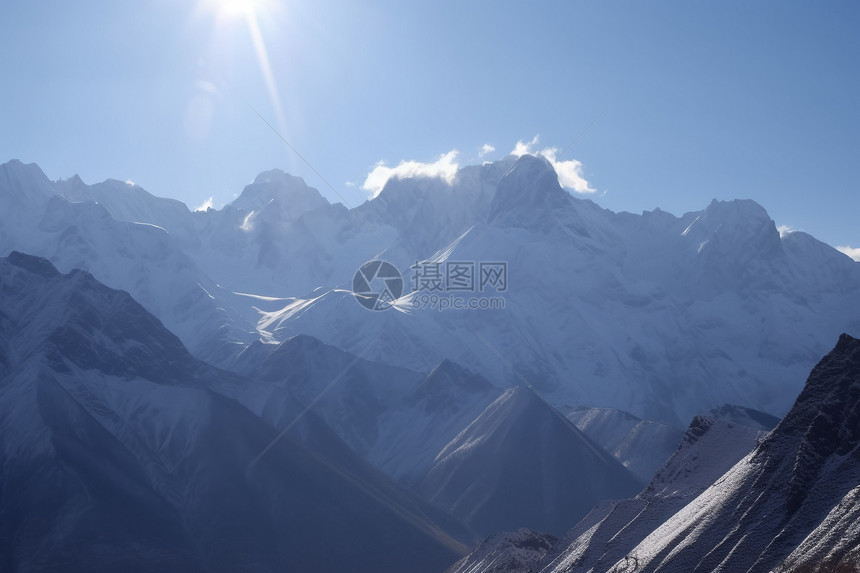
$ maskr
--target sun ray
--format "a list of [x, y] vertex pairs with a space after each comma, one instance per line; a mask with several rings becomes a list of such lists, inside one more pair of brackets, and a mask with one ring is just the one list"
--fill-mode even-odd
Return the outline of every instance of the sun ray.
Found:
[[273, 72], [257, 17], [256, 12], [250, 11], [245, 14], [256, 55], [266, 87], [270, 101], [275, 114], [277, 123], [282, 133], [286, 133], [286, 121], [277, 84]]

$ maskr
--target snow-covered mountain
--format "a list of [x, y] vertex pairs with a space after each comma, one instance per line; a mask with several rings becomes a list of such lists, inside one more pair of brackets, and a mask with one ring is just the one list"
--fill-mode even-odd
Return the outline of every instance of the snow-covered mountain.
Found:
[[554, 534], [562, 533], [590, 510], [600, 500], [622, 498], [635, 492], [642, 485], [620, 463], [592, 442], [562, 415], [526, 386], [508, 390], [497, 399], [439, 453], [419, 486], [421, 492], [434, 504], [448, 509], [478, 533], [483, 534], [525, 527]]
[[[80, 269], [90, 272], [106, 285], [129, 292], [149, 311], [154, 314], [196, 354], [202, 357], [218, 357], [238, 341], [251, 341], [256, 335], [252, 321], [244, 320], [237, 311], [223, 300], [229, 295], [197, 267], [182, 247], [193, 233], [189, 212], [181, 203], [154, 197], [132, 185], [112, 180], [89, 188], [78, 179], [51, 183], [37, 166], [13, 161], [0, 166], [0, 256], [16, 250], [47, 258], [63, 272]], [[169, 232], [158, 224], [173, 223], [172, 227], [180, 230]], [[116, 219], [106, 208], [110, 207], [117, 213], [130, 219]], [[72, 203], [63, 196], [88, 200]]]
[[[81, 266], [112, 287], [127, 290], [178, 335], [194, 354], [225, 367], [253, 340], [281, 342], [303, 333], [373, 361], [426, 373], [445, 358], [466, 366], [501, 388], [528, 382], [554, 405], [579, 404], [620, 409], [681, 428], [693, 415], [727, 403], [782, 415], [800, 388], [798, 382], [826, 350], [822, 341], [860, 327], [860, 316], [851, 310], [860, 292], [860, 264], [802, 232], [780, 233], [763, 208], [751, 201], [714, 202], [701, 211], [677, 216], [657, 210], [639, 215], [608, 212], [590, 201], [572, 197], [560, 187], [551, 165], [543, 158], [528, 155], [460, 169], [451, 182], [425, 177], [392, 179], [376, 198], [352, 210], [330, 203], [301, 180], [276, 170], [262, 173], [231, 205], [194, 214], [175, 201], [157, 198], [135, 186], [114, 181], [88, 186], [76, 179], [51, 183], [36, 166], [12, 161], [0, 167], [0, 251], [20, 249], [47, 257], [64, 271]], [[457, 311], [369, 312], [350, 295], [353, 273], [374, 256], [394, 263], [410, 286], [415, 261], [505, 261], [510, 285], [504, 293], [474, 293], [504, 297], [505, 309]]]
[[[323, 420], [363, 459], [459, 518], [480, 533], [487, 533], [502, 523], [545, 527], [560, 534], [599, 499], [627, 496], [638, 488], [635, 480], [532, 391], [524, 387], [503, 392], [482, 377], [446, 360], [424, 375], [362, 359], [306, 336], [297, 336], [277, 345], [256, 343], [245, 349], [232, 367], [268, 384], [238, 395], [240, 401], [279, 429], [295, 417], [293, 412], [282, 412], [283, 394], [295, 397]], [[519, 468], [516, 475], [505, 475], [512, 468]]]
[[[465, 547], [444, 531], [454, 523], [359, 461], [311, 412], [288, 432], [280, 432], [224, 393], [238, 394], [263, 384], [210, 366], [192, 357], [175, 337], [126, 293], [105, 287], [84, 271], [61, 274], [47, 260], [14, 252], [0, 263], [0, 544], [0, 569], [7, 571], [105, 571], [438, 571], [462, 555]], [[285, 396], [285, 409], [300, 409]]]
[[[612, 567], [653, 530], [705, 490], [754, 447], [764, 432], [747, 427], [706, 417], [696, 416], [670, 458], [665, 462], [647, 486], [634, 498], [598, 503], [587, 516], [541, 554], [531, 553], [517, 557], [517, 564], [526, 573], [577, 573], [614, 571]], [[501, 536], [499, 540], [491, 537], [480, 544], [473, 552], [458, 563], [464, 572], [481, 573], [494, 570], [487, 563], [504, 571], [504, 564], [517, 554], [511, 551], [513, 541]]]
[[[548, 550], [544, 556], [524, 565], [522, 557], [512, 564], [529, 573], [553, 573], [638, 571], [651, 572], [857, 571], [860, 553], [860, 531], [857, 524], [860, 508], [860, 341], [843, 333], [834, 349], [815, 366], [796, 402], [784, 419], [770, 433], [707, 417], [695, 417], [674, 456], [661, 468], [646, 489], [633, 499], [601, 504]], [[504, 536], [486, 542], [457, 564], [472, 563], [469, 573], [504, 569], [504, 561], [515, 554]]]
[[441, 451], [503, 392], [481, 376], [452, 362], [445, 360], [432, 369], [409, 393], [405, 401], [385, 414], [380, 423], [380, 437], [370, 457], [370, 461], [394, 477], [414, 486], [434, 464]]
[[[647, 479], [687, 421], [700, 411], [679, 449], [638, 497], [601, 505], [551, 550], [551, 557], [623, 568], [706, 570], [837, 567], [856, 556], [856, 344], [848, 336], [816, 367], [796, 405], [770, 436], [704, 493], [698, 494], [756, 433], [737, 424], [768, 429], [788, 410], [804, 376], [839, 332], [860, 330], [860, 264], [802, 232], [780, 232], [762, 207], [748, 200], [720, 201], [679, 217], [660, 211], [615, 214], [565, 192], [547, 159], [527, 155], [460, 169], [451, 181], [429, 177], [392, 178], [377, 197], [354, 209], [330, 203], [306, 182], [277, 170], [261, 173], [229, 206], [200, 212], [118, 180], [88, 186], [78, 178], [51, 182], [37, 166], [12, 161], [0, 166], [0, 255], [12, 254], [0, 263], [0, 480], [0, 538], [13, 562], [47, 568], [76, 552], [84, 570], [115, 569], [118, 550], [141, 550], [141, 569], [209, 570], [258, 563], [258, 569], [344, 569], [342, 559], [381, 539], [386, 544], [366, 570], [416, 570], [413, 552], [428, 571], [454, 562], [470, 532], [439, 509], [450, 510], [483, 534], [526, 527], [560, 534], [602, 499], [631, 496], [639, 486], [626, 467]], [[355, 270], [374, 257], [400, 268], [408, 292], [416, 263], [504, 263], [508, 275], [504, 287], [442, 294], [504, 301], [493, 309], [443, 311], [412, 307], [421, 298], [409, 294], [381, 313], [366, 310], [351, 293]], [[482, 564], [507, 551], [521, 568], [543, 550], [546, 537], [524, 531], [484, 546]], [[575, 425], [553, 408], [564, 404], [590, 406], [571, 411]], [[438, 507], [432, 508], [389, 478], [424, 494]], [[735, 447], [720, 445], [738, 431]]]
[[730, 404], [725, 404], [709, 411], [707, 415], [714, 418], [732, 422], [765, 431], [770, 431], [779, 423], [780, 419], [767, 413], [744, 407]]
[[806, 571], [817, 573], [840, 572], [850, 572], [860, 570], [860, 485], [851, 490], [827, 516], [794, 550], [780, 565], [774, 568], [775, 573], [802, 572]]
[[856, 529], [857, 500], [856, 489], [860, 480], [860, 341], [843, 333], [834, 349], [815, 366], [794, 406], [774, 430], [749, 454], [704, 492], [638, 544], [629, 554], [637, 560], [641, 571], [684, 571], [852, 570], [858, 564], [854, 558], [860, 550], [860, 538], [851, 533]]
[[[539, 157], [523, 156], [503, 175], [487, 211], [451, 245], [440, 245], [437, 261], [505, 261], [510, 275], [504, 310], [368, 314], [345, 293], [331, 293], [316, 299], [303, 311], [272, 324], [276, 337], [306, 332], [336, 346], [355, 351], [362, 341], [379, 340], [366, 356], [404, 366], [426, 365], [445, 357], [474, 368], [500, 385], [520, 384], [523, 377], [554, 404], [582, 404], [623, 409], [639, 416], [681, 427], [696, 414], [728, 402], [782, 415], [800, 388], [798, 382], [826, 349], [821, 341], [858, 326], [858, 314], [847, 312], [860, 291], [860, 264], [803, 233], [780, 233], [763, 208], [751, 201], [714, 202], [703, 211], [678, 217], [659, 211], [636, 215], [606, 211], [589, 201], [574, 198], [559, 187], [551, 165]], [[408, 260], [400, 269], [409, 277]], [[356, 328], [337, 329], [345, 321]]]
[[531, 573], [534, 566], [544, 558], [550, 549], [559, 540], [551, 535], [537, 532], [524, 528], [515, 531], [493, 534], [483, 541], [478, 548], [445, 571], [445, 573]]
[[680, 430], [662, 423], [641, 419], [626, 412], [611, 408], [574, 407], [560, 410], [566, 413], [566, 417], [591, 439], [612, 455], [644, 482], [649, 481], [660, 466], [671, 456], [683, 434]]
[[634, 498], [615, 502], [605, 502], [599, 505], [584, 519], [567, 533], [535, 570], [543, 573], [611, 571], [616, 563], [625, 559], [633, 548], [657, 527], [700, 494], [744, 456], [754, 448], [763, 433], [751, 428], [697, 415], [691, 423], [672, 457], [661, 467], [646, 488]]
[[280, 427], [293, 417], [281, 411], [282, 396], [285, 392], [302, 403], [323, 420], [361, 457], [394, 479], [411, 486], [430, 468], [438, 452], [503, 392], [483, 378], [449, 361], [442, 362], [425, 375], [409, 370], [369, 361], [325, 344], [309, 336], [299, 335], [278, 344], [253, 343], [241, 353], [232, 368], [253, 378], [270, 383], [241, 394], [240, 400], [275, 426]]

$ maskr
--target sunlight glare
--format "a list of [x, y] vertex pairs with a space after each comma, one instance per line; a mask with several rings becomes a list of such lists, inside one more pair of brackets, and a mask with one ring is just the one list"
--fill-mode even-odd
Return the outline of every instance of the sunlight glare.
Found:
[[265, 0], [212, 0], [220, 16], [229, 18], [246, 17], [256, 15], [265, 4]]

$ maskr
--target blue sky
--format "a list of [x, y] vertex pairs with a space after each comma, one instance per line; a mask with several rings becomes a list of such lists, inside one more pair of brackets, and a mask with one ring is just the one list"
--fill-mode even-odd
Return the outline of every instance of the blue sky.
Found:
[[[271, 123], [352, 206], [368, 199], [364, 181], [380, 160], [392, 168], [405, 160], [434, 163], [445, 153], [448, 164], [467, 164], [505, 156], [519, 142], [541, 136], [535, 149], [571, 147], [560, 160], [578, 160], [579, 173], [596, 192], [585, 195], [608, 209], [637, 212], [658, 207], [677, 214], [705, 207], [711, 199], [751, 198], [764, 205], [777, 223], [806, 231], [831, 244], [860, 247], [858, 168], [860, 151], [860, 4], [849, 2], [806, 3], [784, 2], [443, 2], [257, 0], [253, 26], [239, 0], [156, 0], [136, 2], [4, 2], [0, 11], [0, 162], [15, 158], [39, 163], [50, 178], [64, 178], [77, 173], [89, 184], [108, 178], [130, 179], [155, 194], [179, 198], [194, 208], [211, 197], [216, 207], [230, 201], [258, 172], [275, 167], [300, 175], [335, 202], [340, 198], [272, 132], [257, 113]], [[481, 155], [485, 143], [496, 150]]]

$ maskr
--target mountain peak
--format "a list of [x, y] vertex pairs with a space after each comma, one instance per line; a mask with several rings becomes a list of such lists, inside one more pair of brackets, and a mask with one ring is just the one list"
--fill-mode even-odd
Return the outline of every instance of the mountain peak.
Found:
[[720, 201], [715, 199], [702, 211], [698, 213], [694, 221], [684, 232], [685, 237], [691, 233], [695, 235], [721, 236], [739, 235], [742, 241], [754, 234], [765, 234], [769, 238], [775, 237], [779, 239], [779, 234], [774, 223], [765, 209], [755, 201], [747, 199], [736, 199], [728, 201]]
[[779, 422], [779, 418], [765, 412], [746, 407], [730, 404], [724, 404], [710, 410], [707, 415], [714, 418], [744, 425], [761, 430], [768, 431], [772, 430]]
[[483, 573], [528, 573], [532, 571], [537, 571], [536, 566], [558, 540], [554, 536], [524, 528], [515, 531], [498, 533], [489, 536], [469, 555], [459, 561], [444, 573], [472, 573], [476, 571]]
[[46, 278], [57, 277], [61, 274], [51, 262], [44, 258], [26, 254], [16, 251], [12, 251], [7, 258], [8, 262], [13, 265], [39, 276]]
[[315, 188], [308, 186], [302, 178], [288, 174], [279, 169], [274, 169], [260, 173], [253, 182], [245, 187], [241, 195], [229, 205], [241, 210], [259, 212], [264, 209], [277, 211], [278, 218], [294, 219], [302, 212], [330, 204]]
[[524, 154], [518, 157], [508, 171], [506, 176], [515, 174], [518, 177], [524, 177], [530, 180], [550, 173], [554, 174], [555, 172], [549, 160], [545, 157], [541, 155]]
[[[9, 281], [0, 280], [0, 303], [7, 303], [0, 313], [6, 311], [16, 323], [29, 325], [18, 335], [30, 345], [29, 351], [46, 348], [50, 359], [63, 370], [66, 362], [84, 370], [97, 368], [106, 373], [126, 377], [139, 376], [164, 383], [182, 385], [189, 373], [182, 369], [190, 356], [179, 340], [126, 292], [109, 288], [84, 271], [74, 270], [63, 276], [47, 259], [14, 252], [0, 261], [0, 276]], [[10, 266], [16, 267], [24, 272], [12, 273]]]
[[[641, 487], [636, 479], [617, 461], [590, 441], [572, 424], [527, 386], [508, 389], [441, 450], [421, 485], [422, 491], [437, 503], [451, 509], [479, 534], [523, 526], [559, 534], [588, 512], [598, 500], [632, 495]], [[467, 492], [482, 492], [470, 497]]]
[[464, 389], [470, 389], [480, 391], [491, 389], [493, 385], [483, 377], [460, 365], [453, 361], [446, 358], [441, 361], [427, 376], [427, 381], [443, 378]]
[[766, 432], [744, 425], [708, 416], [697, 415], [693, 419], [684, 434], [674, 454], [660, 469], [649, 484], [645, 492], [665, 494], [668, 489], [682, 487], [695, 490], [697, 494], [725, 473], [735, 463], [754, 448], [757, 440]]
[[803, 440], [797, 451], [798, 459], [809, 454], [819, 458], [824, 458], [832, 454], [842, 455], [860, 448], [860, 340], [843, 333], [832, 351], [821, 360], [812, 371], [794, 406], [777, 427], [770, 442], [778, 443], [779, 434], [802, 435]]
[[[571, 196], [561, 188], [557, 175], [552, 165], [546, 158], [527, 154], [519, 157], [499, 182], [496, 194], [490, 206], [488, 221], [504, 218], [517, 226], [530, 226], [540, 220], [546, 212], [560, 208], [570, 203]], [[532, 212], [536, 216], [528, 216]]]
[[485, 395], [488, 399], [491, 394], [501, 392], [496, 387], [482, 376], [471, 371], [448, 359], [444, 360], [434, 367], [413, 391], [411, 397], [413, 403], [422, 402], [424, 410], [429, 412], [452, 411], [461, 408], [466, 395], [473, 396]]
[[751, 200], [713, 201], [704, 211], [686, 215], [695, 217], [681, 235], [681, 239], [686, 245], [687, 252], [697, 261], [697, 270], [692, 275], [701, 286], [702, 292], [715, 293], [730, 289], [746, 290], [765, 286], [773, 279], [769, 264], [784, 254], [781, 238], [775, 224], [763, 207]]
[[9, 191], [14, 195], [32, 200], [36, 197], [49, 195], [52, 183], [36, 163], [24, 163], [16, 158], [0, 165], [0, 196]]
[[758, 439], [764, 435], [763, 431], [748, 426], [706, 416], [698, 415], [692, 420], [672, 457], [661, 466], [640, 496], [649, 497], [653, 496], [664, 497], [681, 493], [686, 494], [691, 498], [700, 493], [732, 467], [735, 463], [754, 448]]
[[273, 182], [281, 182], [294, 183], [301, 182], [301, 184], [305, 184], [304, 180], [300, 177], [291, 175], [278, 168], [274, 168], [260, 173], [254, 179], [253, 184], [259, 184]]
[[11, 174], [24, 175], [40, 179], [47, 180], [47, 177], [41, 169], [36, 163], [25, 163], [17, 159], [11, 159], [0, 166], [0, 171]]
[[[857, 510], [850, 493], [857, 488], [860, 453], [860, 340], [843, 334], [834, 349], [812, 369], [804, 389], [785, 418], [745, 457], [690, 504], [663, 523], [629, 553], [637, 555], [640, 569], [651, 571], [759, 571], [784, 570], [776, 566], [817, 528], [832, 510], [839, 514]], [[841, 553], [856, 546], [856, 534], [850, 542], [834, 538], [814, 550], [817, 557], [840, 560]], [[838, 570], [834, 566], [814, 570]], [[726, 427], [741, 427], [726, 422]]]
[[704, 213], [709, 216], [722, 217], [729, 217], [737, 219], [756, 219], [769, 222], [770, 218], [765, 208], [755, 201], [750, 199], [717, 200], [715, 197], [705, 210]]

